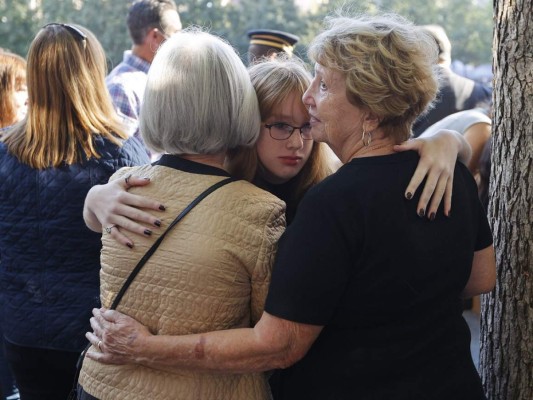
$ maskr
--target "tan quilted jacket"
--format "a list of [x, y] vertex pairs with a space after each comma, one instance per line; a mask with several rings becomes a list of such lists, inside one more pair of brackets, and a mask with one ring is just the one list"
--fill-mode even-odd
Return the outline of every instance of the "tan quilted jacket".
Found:
[[[145, 325], [155, 334], [170, 335], [194, 334], [209, 331], [253, 326], [261, 316], [268, 288], [277, 242], [285, 227], [284, 204], [281, 200], [245, 181], [237, 181], [222, 187], [206, 198], [183, 219], [166, 238], [132, 283], [118, 307], [119, 311], [131, 316]], [[102, 400], [113, 399], [144, 400], [148, 399], [219, 400], [227, 399], [260, 400], [271, 398], [266, 377], [261, 373], [239, 374], [215, 374], [186, 371], [179, 373], [169, 373], [137, 365], [105, 365], [85, 358], [79, 381], [85, 391]], [[159, 200], [166, 206], [161, 231], [202, 191], [224, 177], [189, 173], [162, 166], [145, 166], [121, 169], [111, 179], [120, 179], [128, 173], [151, 178], [151, 183], [143, 189], [135, 188], [129, 190]], [[130, 272], [161, 232], [155, 228], [150, 238], [136, 236], [133, 250], [118, 244], [107, 235], [102, 236], [101, 275], [101, 303], [108, 307]]]

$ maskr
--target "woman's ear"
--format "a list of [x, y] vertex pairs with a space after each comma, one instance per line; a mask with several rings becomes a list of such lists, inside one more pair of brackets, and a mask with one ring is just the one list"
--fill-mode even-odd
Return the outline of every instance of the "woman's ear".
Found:
[[364, 118], [363, 125], [365, 129], [365, 131], [370, 132], [371, 132], [378, 128], [380, 124], [381, 120], [380, 119], [376, 114], [369, 111], [365, 116]]

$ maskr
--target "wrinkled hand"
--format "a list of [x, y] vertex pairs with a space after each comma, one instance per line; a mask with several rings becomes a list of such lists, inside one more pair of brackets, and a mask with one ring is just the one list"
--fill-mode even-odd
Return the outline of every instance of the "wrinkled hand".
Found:
[[151, 334], [147, 328], [132, 318], [117, 311], [102, 309], [93, 309], [93, 316], [90, 321], [93, 332], [87, 332], [86, 337], [94, 347], [86, 353], [86, 357], [105, 364], [117, 364], [140, 363], [142, 356], [143, 344]]
[[417, 208], [419, 216], [426, 216], [431, 220], [435, 218], [437, 210], [444, 197], [444, 214], [450, 217], [454, 169], [459, 151], [462, 145], [457, 138], [455, 132], [443, 130], [431, 137], [425, 138], [419, 138], [410, 140], [394, 147], [394, 151], [401, 151], [414, 150], [418, 152], [420, 156], [420, 160], [416, 170], [406, 190], [405, 195], [409, 200], [414, 194], [424, 179], [427, 178]]
[[[133, 247], [134, 243], [127, 235], [122, 232], [126, 231], [142, 235], [150, 235], [152, 229], [161, 227], [161, 220], [139, 208], [160, 211], [164, 211], [165, 207], [158, 201], [128, 192], [131, 187], [141, 186], [145, 186], [151, 182], [148, 178], [142, 178], [134, 176], [126, 176], [126, 177], [112, 181], [106, 184], [94, 186], [88, 193], [85, 202], [85, 210], [84, 215], [92, 215], [98, 224], [104, 227], [115, 226], [110, 232], [111, 236], [120, 243], [129, 247]], [[144, 227], [142, 223], [150, 225]]]

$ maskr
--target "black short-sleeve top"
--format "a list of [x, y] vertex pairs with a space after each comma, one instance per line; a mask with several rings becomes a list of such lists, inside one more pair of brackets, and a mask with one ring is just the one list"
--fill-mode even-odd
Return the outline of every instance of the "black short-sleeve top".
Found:
[[475, 181], [465, 166], [458, 163], [455, 169], [451, 218], [445, 217], [441, 208], [434, 221], [419, 217], [416, 209], [421, 189], [408, 201], [403, 195], [419, 160], [417, 153], [407, 152], [392, 155], [353, 159], [336, 173], [309, 191], [300, 204], [294, 220], [281, 238], [265, 310], [270, 314], [292, 321], [325, 327], [303, 360], [282, 372], [279, 398], [332, 399], [436, 399], [483, 398], [480, 381], [470, 357], [468, 327], [462, 317], [461, 293], [469, 277], [474, 253], [492, 244], [492, 237], [486, 216], [478, 199]]

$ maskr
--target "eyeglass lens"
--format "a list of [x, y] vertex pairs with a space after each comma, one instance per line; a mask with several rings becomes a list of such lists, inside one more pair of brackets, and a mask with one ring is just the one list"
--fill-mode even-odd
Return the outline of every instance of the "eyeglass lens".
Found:
[[312, 139], [311, 134], [311, 127], [308, 123], [300, 127], [294, 127], [288, 124], [284, 123], [275, 123], [268, 125], [264, 125], [269, 129], [271, 137], [277, 140], [285, 140], [289, 138], [293, 134], [295, 130], [298, 130], [303, 140], [308, 140]]

